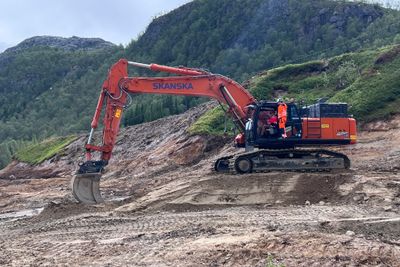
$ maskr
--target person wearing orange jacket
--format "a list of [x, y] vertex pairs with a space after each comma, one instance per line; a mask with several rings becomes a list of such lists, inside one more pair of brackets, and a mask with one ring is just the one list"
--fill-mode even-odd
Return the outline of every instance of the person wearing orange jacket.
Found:
[[280, 132], [283, 138], [285, 138], [287, 137], [286, 132], [287, 111], [287, 106], [283, 101], [282, 99], [278, 99], [278, 104], [279, 102], [278, 109], [278, 116], [279, 126]]

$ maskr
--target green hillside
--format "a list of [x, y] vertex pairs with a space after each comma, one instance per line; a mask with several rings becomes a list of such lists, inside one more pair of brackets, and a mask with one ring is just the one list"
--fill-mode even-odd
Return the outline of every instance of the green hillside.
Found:
[[90, 116], [87, 112], [87, 106], [93, 109], [96, 96], [94, 92], [99, 90], [103, 78], [106, 74], [107, 68], [102, 66], [105, 60], [115, 54], [115, 49], [95, 51], [66, 51], [61, 49], [44, 47], [32, 47], [14, 56], [6, 66], [0, 69], [0, 141], [10, 137], [17, 139], [29, 139], [35, 136], [39, 138], [46, 137], [54, 133], [63, 134], [82, 129], [86, 126]]
[[[345, 54], [325, 60], [288, 65], [263, 72], [252, 79], [248, 83], [248, 88], [257, 99], [274, 99], [281, 97], [288, 99], [295, 99], [298, 103], [303, 101], [304, 105], [313, 103], [320, 98], [328, 98], [330, 102], [347, 102], [350, 106], [350, 111], [359, 122], [366, 122], [391, 116], [400, 113], [400, 44], [377, 49]], [[194, 134], [222, 134], [223, 113], [219, 107], [214, 110], [208, 112], [195, 123], [189, 131]]]
[[362, 48], [368, 45], [381, 46], [385, 43], [393, 41], [400, 32], [399, 12], [374, 5], [342, 1], [320, 0], [198, 0], [187, 4], [173, 11], [166, 15], [155, 19], [148, 27], [144, 34], [127, 48], [127, 57], [132, 58], [143, 59], [165, 64], [201, 67], [244, 81], [254, 72], [291, 62], [303, 62], [312, 57], [327, 57]]
[[[135, 61], [152, 62], [170, 65], [180, 65], [205, 68], [213, 72], [222, 74], [243, 82], [259, 71], [291, 63], [299, 63], [314, 59], [321, 59], [364, 48], [378, 47], [400, 41], [400, 12], [368, 4], [342, 1], [316, 0], [198, 0], [189, 3], [161, 17], [154, 19], [145, 32], [138, 40], [131, 43], [126, 50], [126, 57]], [[193, 98], [181, 98], [173, 108], [168, 109], [163, 103], [165, 98], [158, 96], [140, 96], [131, 108], [125, 121], [125, 125], [135, 124], [160, 117], [169, 112], [173, 113], [178, 112], [197, 103]], [[142, 105], [163, 112], [141, 117]], [[138, 72], [142, 74], [150, 74], [146, 72]]]
[[14, 153], [28, 144], [35, 143], [39, 140], [55, 135], [66, 135], [79, 132], [89, 127], [92, 115], [89, 111], [94, 109], [99, 89], [106, 74], [109, 65], [122, 49], [115, 46], [109, 46], [105, 48], [85, 49], [67, 49], [60, 47], [36, 46], [28, 46], [21, 49], [17, 47], [0, 54], [0, 168], [4, 167]]
[[[318, 0], [195, 0], [165, 15], [154, 19], [143, 34], [126, 48], [116, 46], [98, 39], [84, 40], [80, 38], [39, 37], [31, 38], [17, 46], [0, 54], [0, 169], [4, 166], [19, 147], [55, 135], [68, 135], [88, 130], [100, 88], [110, 66], [121, 57], [143, 62], [206, 68], [213, 72], [226, 75], [238, 81], [243, 81], [261, 71], [283, 65], [320, 59], [366, 48], [374, 48], [400, 42], [400, 12], [375, 5], [342, 1]], [[145, 95], [135, 96], [131, 106], [126, 110], [123, 120], [123, 126], [135, 124], [182, 112], [205, 100], [200, 98]], [[130, 75], [161, 75], [132, 69]], [[337, 97], [355, 96], [357, 92], [350, 88]], [[363, 108], [364, 103], [354, 103], [354, 110]], [[310, 99], [315, 90], [313, 86], [308, 93]]]

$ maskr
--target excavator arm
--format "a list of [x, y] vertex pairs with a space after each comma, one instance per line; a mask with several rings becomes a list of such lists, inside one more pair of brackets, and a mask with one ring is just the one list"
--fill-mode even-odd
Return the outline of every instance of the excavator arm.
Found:
[[[91, 204], [102, 202], [99, 186], [101, 174], [111, 157], [118, 133], [123, 111], [130, 94], [156, 94], [198, 96], [212, 98], [228, 106], [228, 112], [240, 130], [244, 131], [247, 118], [247, 107], [257, 102], [255, 98], [244, 88], [236, 82], [224, 76], [208, 72], [203, 70], [180, 67], [179, 68], [153, 64], [144, 64], [121, 59], [111, 67], [108, 77], [103, 84], [91, 125], [91, 129], [86, 147], [86, 161], [80, 167], [72, 182], [73, 194], [78, 201]], [[149, 69], [155, 71], [179, 75], [166, 77], [128, 77], [128, 65]], [[92, 144], [93, 134], [98, 125], [104, 108], [102, 145], [98, 146]], [[92, 160], [92, 154], [95, 150], [101, 153], [100, 160]]]

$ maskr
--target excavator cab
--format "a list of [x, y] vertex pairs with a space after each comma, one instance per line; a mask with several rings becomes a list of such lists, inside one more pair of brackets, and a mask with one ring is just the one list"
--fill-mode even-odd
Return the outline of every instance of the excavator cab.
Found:
[[257, 106], [252, 117], [251, 127], [246, 127], [246, 147], [254, 147], [262, 149], [289, 149], [301, 146], [341, 145], [354, 144], [356, 141], [356, 122], [348, 113], [346, 103], [318, 103], [305, 107], [300, 110], [296, 104], [291, 102], [287, 103], [287, 119], [285, 125], [285, 136], [282, 132], [283, 129], [278, 127], [275, 118], [279, 103], [273, 102], [261, 101]]
[[282, 133], [282, 129], [279, 128], [278, 117], [278, 109], [279, 103], [273, 102], [262, 101], [257, 107], [253, 115], [252, 122], [253, 120], [252, 127], [246, 131], [246, 135], [250, 137], [246, 139], [249, 146], [253, 146], [261, 148], [286, 148], [293, 147], [294, 140], [298, 140], [302, 138], [302, 120], [297, 106], [293, 103], [286, 103], [287, 107], [287, 120], [285, 125], [287, 138], [283, 138]]

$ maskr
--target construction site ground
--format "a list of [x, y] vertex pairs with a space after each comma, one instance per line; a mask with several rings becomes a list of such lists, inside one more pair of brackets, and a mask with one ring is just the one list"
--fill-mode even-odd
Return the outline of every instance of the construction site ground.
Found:
[[220, 174], [213, 172], [212, 165], [216, 158], [236, 151], [228, 137], [190, 136], [186, 130], [203, 112], [216, 104], [206, 103], [185, 113], [148, 123], [122, 129], [114, 154], [100, 185], [105, 203], [91, 206], [77, 203], [72, 196], [69, 183], [79, 161], [83, 161], [85, 136], [80, 137], [61, 154], [37, 166], [14, 162], [0, 172], [0, 266], [400, 266], [400, 117], [364, 125], [360, 131], [358, 145], [341, 148], [330, 148], [347, 154], [352, 162], [351, 170], [346, 172], [325, 173], [276, 172], [240, 175]]

